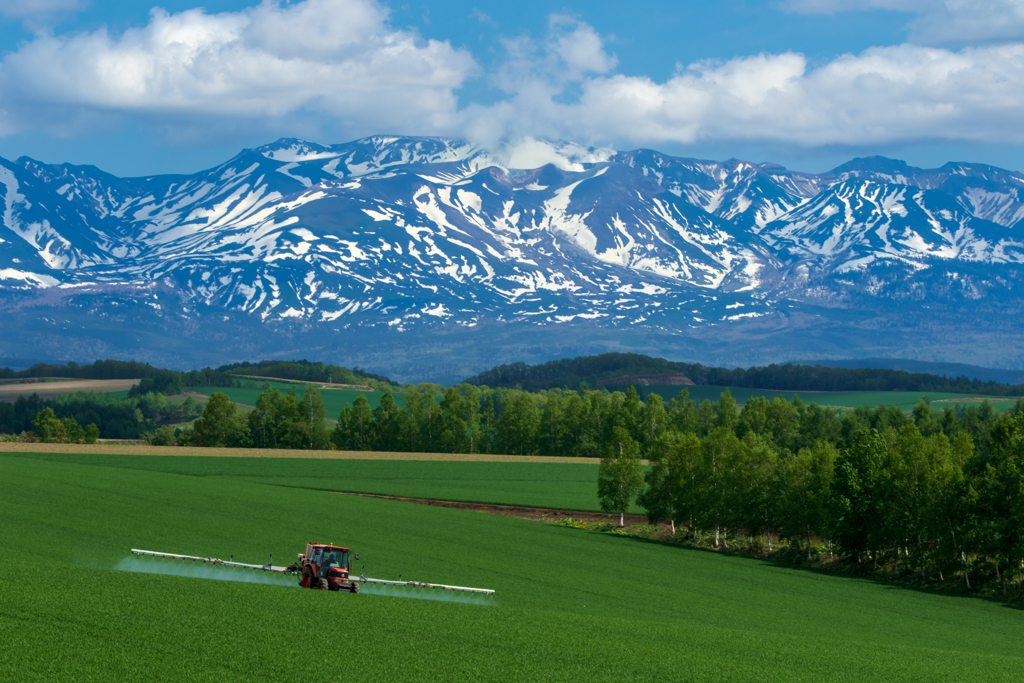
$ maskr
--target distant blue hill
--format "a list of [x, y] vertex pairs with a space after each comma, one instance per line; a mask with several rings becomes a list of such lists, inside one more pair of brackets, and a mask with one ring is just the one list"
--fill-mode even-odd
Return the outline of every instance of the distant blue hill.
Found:
[[66, 364], [67, 361], [50, 358], [43, 359], [33, 358], [10, 358], [4, 357], [0, 359], [0, 368], [8, 368], [15, 371], [25, 370], [40, 363], [57, 364]]
[[796, 364], [817, 365], [829, 367], [856, 369], [863, 368], [887, 369], [944, 376], [953, 378], [962, 376], [983, 381], [993, 381], [1013, 385], [1024, 383], [1024, 371], [1004, 369], [989, 368], [967, 364], [920, 361], [915, 360], [884, 358], [869, 358], [863, 359], [829, 360], [808, 360], [792, 361]]

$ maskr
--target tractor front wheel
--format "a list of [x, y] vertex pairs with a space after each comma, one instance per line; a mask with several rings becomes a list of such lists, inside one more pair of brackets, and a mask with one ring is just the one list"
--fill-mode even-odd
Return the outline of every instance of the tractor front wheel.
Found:
[[350, 589], [351, 593], [356, 594], [360, 592], [359, 584], [355, 581], [351, 581], [350, 584]]
[[326, 578], [321, 578], [318, 583], [316, 587], [320, 590], [329, 590], [329, 584]]

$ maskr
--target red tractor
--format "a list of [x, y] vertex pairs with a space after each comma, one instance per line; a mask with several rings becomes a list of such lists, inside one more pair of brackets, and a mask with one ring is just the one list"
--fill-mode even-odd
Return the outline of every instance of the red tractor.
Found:
[[[297, 562], [286, 569], [301, 574], [300, 587], [336, 591], [344, 590], [354, 593], [360, 592], [358, 582], [349, 579], [350, 563], [350, 552], [348, 548], [322, 544], [308, 543], [304, 554], [299, 554]], [[357, 553], [354, 559], [358, 559]]]
[[[359, 583], [366, 583], [375, 586], [401, 586], [419, 589], [425, 588], [447, 590], [491, 596], [496, 592], [490, 589], [476, 588], [401, 580], [401, 573], [398, 581], [370, 578], [361, 575], [356, 578], [350, 578], [350, 549], [331, 545], [308, 543], [304, 554], [299, 554], [296, 562], [287, 567], [273, 565], [272, 560], [265, 565], [251, 564], [223, 560], [211, 557], [202, 557], [136, 549], [131, 550], [131, 555], [176, 560], [187, 560], [227, 568], [236, 568], [293, 575], [301, 573], [300, 587], [336, 591], [344, 590], [354, 593], [360, 593]], [[360, 554], [356, 553], [353, 558], [358, 560]]]

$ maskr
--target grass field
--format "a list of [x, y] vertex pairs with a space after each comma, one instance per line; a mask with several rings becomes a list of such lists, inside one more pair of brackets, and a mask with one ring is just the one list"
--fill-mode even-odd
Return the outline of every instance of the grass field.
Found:
[[[127, 455], [121, 454], [84, 454], [71, 452], [18, 454], [23, 456], [54, 461], [159, 472], [206, 478], [220, 478], [308, 489], [366, 493], [392, 496], [599, 512], [596, 494], [598, 463], [423, 461], [414, 460], [262, 458]], [[642, 513], [642, 508], [634, 505], [633, 512]]]
[[[941, 410], [946, 406], [980, 406], [982, 396], [939, 392], [930, 393], [869, 391], [865, 392], [804, 392], [776, 391], [729, 387], [730, 392], [739, 404], [744, 404], [751, 396], [764, 396], [770, 400], [779, 395], [790, 401], [797, 395], [806, 403], [816, 403], [823, 406], [853, 408], [861, 406], [894, 405], [905, 411], [911, 410], [923, 396], [927, 396], [933, 403], [933, 409]], [[651, 393], [657, 393], [666, 401], [677, 396], [682, 389], [688, 389], [691, 399], [699, 403], [706, 399], [717, 402], [725, 386], [650, 386], [636, 388], [644, 398]], [[352, 390], [321, 390], [329, 418], [335, 420], [345, 404], [350, 403], [361, 394], [366, 395], [369, 405], [374, 408], [378, 405], [383, 392], [367, 392]], [[199, 387], [191, 390], [208, 396], [215, 391], [223, 391], [234, 402], [246, 405], [253, 405], [262, 389], [212, 388]], [[994, 408], [1001, 412], [1013, 405], [1017, 398], [990, 397]], [[270, 383], [273, 388], [283, 392], [294, 389], [301, 398], [302, 390], [300, 384]], [[404, 395], [394, 394], [398, 406], [404, 407]], [[608, 387], [612, 389], [625, 389], [620, 387]]]
[[[940, 392], [847, 391], [839, 392], [804, 392], [782, 391], [729, 387], [729, 391], [738, 404], [743, 404], [753, 396], [763, 396], [770, 400], [778, 396], [791, 400], [798, 395], [805, 404], [815, 403], [819, 405], [852, 408], [863, 406], [893, 405], [907, 411], [911, 410], [921, 398], [927, 396], [933, 403], [933, 409], [939, 410], [948, 405], [979, 406], [982, 396]], [[689, 391], [690, 398], [699, 403], [705, 400], [717, 401], [725, 387], [708, 385], [704, 386], [659, 386], [637, 387], [638, 392], [645, 398], [649, 393], [656, 393], [666, 401], [677, 396], [683, 388]], [[1017, 398], [990, 397], [994, 407], [1001, 412], [1013, 405]]]
[[[325, 389], [321, 393], [329, 419], [336, 420], [344, 406], [352, 402], [360, 395], [365, 395], [371, 408], [377, 407], [384, 392]], [[191, 387], [190, 390], [208, 396], [217, 391], [225, 393], [233, 402], [250, 406], [254, 406], [259, 395], [265, 389], [201, 387]], [[303, 385], [283, 383], [270, 383], [271, 387], [283, 393], [290, 390], [295, 391], [300, 401], [303, 394]], [[404, 407], [404, 394], [394, 394], [395, 401], [400, 407]]]
[[[251, 482], [0, 455], [0, 626], [0, 678], [11, 680], [302, 680], [584, 681], [1017, 681], [1023, 669], [1021, 611], [978, 599], [947, 596], [616, 536], [497, 516], [264, 485]], [[112, 571], [132, 547], [233, 558], [238, 561], [283, 563], [312, 538], [346, 544], [361, 554], [367, 575], [443, 582], [496, 589], [495, 607], [303, 590], [281, 587]]]

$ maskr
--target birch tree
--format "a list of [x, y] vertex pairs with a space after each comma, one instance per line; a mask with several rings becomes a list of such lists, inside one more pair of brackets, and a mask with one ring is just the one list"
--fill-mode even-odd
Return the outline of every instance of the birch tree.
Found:
[[600, 462], [598, 482], [598, 495], [602, 511], [611, 513], [618, 512], [620, 516], [620, 526], [624, 526], [624, 514], [644, 486], [644, 476], [638, 445], [623, 427], [615, 427], [611, 441], [607, 444], [605, 456]]

